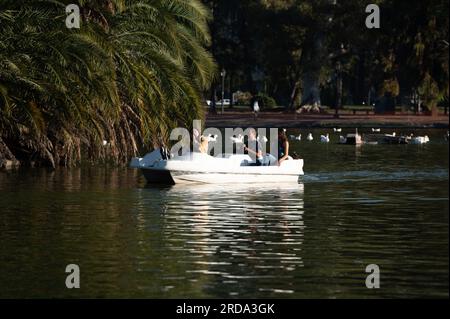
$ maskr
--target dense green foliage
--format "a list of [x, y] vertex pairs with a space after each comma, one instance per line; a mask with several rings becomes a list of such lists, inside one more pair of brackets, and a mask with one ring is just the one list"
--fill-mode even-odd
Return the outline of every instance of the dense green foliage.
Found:
[[262, 93], [260, 93], [256, 95], [253, 97], [257, 99], [262, 110], [271, 109], [276, 107], [277, 105], [277, 103], [274, 98], [271, 97], [266, 94]]
[[[399, 102], [417, 90], [427, 106], [432, 107], [444, 99], [448, 99], [449, 75], [448, 70], [449, 2], [444, 0], [408, 1], [404, 0], [380, 0], [374, 1], [352, 0], [204, 0], [214, 11], [212, 30], [213, 50], [220, 67], [226, 69], [229, 76], [227, 90], [236, 91], [264, 92], [286, 106], [300, 106], [302, 99], [305, 104], [312, 88], [316, 87], [320, 92], [321, 103], [335, 106], [337, 65], [340, 64], [343, 79], [344, 103], [367, 104], [369, 91], [372, 91], [372, 100], [387, 95], [397, 96]], [[368, 14], [364, 11], [369, 3], [379, 4], [381, 14], [381, 29], [367, 29], [365, 23]]]
[[191, 126], [192, 119], [203, 117], [201, 92], [208, 88], [215, 72], [215, 66], [211, 54], [204, 48], [211, 42], [208, 27], [209, 11], [199, 1], [165, 0], [78, 0], [82, 19], [80, 29], [66, 29], [66, 5], [75, 1], [34, 0], [24, 1], [0, 0], [0, 152], [4, 158], [14, 156], [21, 161], [35, 161], [56, 166], [80, 162], [84, 153], [89, 159], [96, 160], [107, 157], [119, 162], [125, 162], [143, 146], [156, 145], [167, 138], [170, 129], [176, 126]]
[[[217, 96], [221, 85], [212, 56], [226, 72], [225, 84], [226, 98], [231, 98], [231, 93], [240, 90], [239, 101], [246, 105], [253, 96], [259, 96], [263, 108], [280, 104], [291, 110], [304, 104], [338, 106], [340, 82], [343, 86], [343, 103], [364, 104], [385, 98], [407, 103], [412, 95], [419, 95], [425, 106], [432, 110], [441, 102], [448, 103], [449, 87], [449, 54], [448, 50], [449, 2], [442, 0], [409, 1], [403, 0], [79, 0], [0, 0], [0, 163], [5, 158], [39, 162], [54, 166], [76, 164], [84, 158], [92, 160], [109, 159], [123, 163], [141, 149], [150, 148], [166, 141], [170, 130], [176, 126], [190, 127], [194, 118], [203, 118], [203, 93]], [[74, 2], [81, 6], [81, 29], [66, 29], [66, 5]], [[366, 6], [370, 3], [377, 3], [381, 10], [381, 29], [366, 29]]]

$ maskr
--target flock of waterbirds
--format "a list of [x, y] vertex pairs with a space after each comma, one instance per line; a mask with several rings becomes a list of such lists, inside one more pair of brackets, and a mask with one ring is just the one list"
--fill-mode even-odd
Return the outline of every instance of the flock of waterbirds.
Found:
[[[396, 132], [392, 132], [391, 134], [377, 134], [380, 136], [385, 138], [383, 139], [394, 139], [405, 142], [402, 144], [426, 144], [430, 142], [430, 138], [426, 135], [422, 136], [414, 136], [414, 134], [403, 136], [397, 136]], [[239, 134], [234, 136], [230, 137], [231, 141], [236, 144], [244, 144], [244, 136], [241, 134]], [[320, 135], [320, 143], [330, 143], [330, 136], [328, 132], [324, 135]], [[289, 135], [289, 139], [293, 141], [302, 141], [302, 133], [297, 135]], [[218, 135], [213, 135], [211, 134], [206, 137], [209, 142], [213, 143], [217, 142]], [[346, 144], [348, 138], [340, 134], [339, 139], [339, 144]], [[262, 143], [267, 143], [269, 139], [265, 136], [258, 136], [257, 140]], [[311, 132], [307, 134], [306, 140], [310, 142], [314, 140], [313, 134]], [[381, 128], [371, 128], [372, 133], [381, 133]], [[333, 133], [342, 133], [342, 128], [333, 128]], [[448, 130], [443, 139], [448, 142], [449, 140], [449, 132]], [[103, 146], [110, 146], [110, 142], [103, 140], [102, 143]], [[357, 129], [355, 135], [358, 135]], [[368, 142], [368, 144], [374, 144], [369, 142]]]
[[[399, 135], [395, 132], [383, 134], [382, 135], [381, 128], [371, 128], [372, 134], [368, 134], [369, 139], [372, 138], [372, 140], [376, 138], [380, 141], [388, 142], [391, 141], [395, 141], [401, 144], [425, 144], [430, 142], [430, 139], [428, 135], [420, 136], [416, 136], [412, 133], [408, 135]], [[320, 143], [330, 143], [330, 135], [331, 134], [328, 133], [320, 135]], [[302, 133], [297, 135], [289, 135], [289, 139], [293, 141], [302, 141]], [[347, 140], [347, 136], [339, 135], [339, 144], [346, 144]], [[312, 133], [308, 133], [306, 139], [306, 140], [310, 142], [314, 140], [314, 137]], [[333, 133], [342, 133], [342, 128], [333, 128]], [[449, 139], [449, 133], [448, 130], [444, 138], [447, 142]], [[356, 136], [360, 136], [357, 129], [355, 129], [355, 133], [350, 135]], [[379, 142], [371, 143], [368, 144], [376, 144]]]
[[[430, 138], [426, 135], [422, 136], [414, 136], [414, 134], [400, 136], [395, 132], [383, 134], [382, 133], [380, 128], [371, 128], [372, 134], [369, 134], [369, 137], [375, 137], [382, 140], [387, 141], [395, 141], [401, 144], [425, 144], [430, 142]], [[230, 138], [231, 141], [236, 144], [244, 144], [244, 136], [241, 134], [239, 134], [231, 137]], [[319, 141], [322, 143], [330, 143], [330, 135], [331, 134], [328, 133], [320, 135]], [[298, 142], [302, 141], [302, 133], [297, 135], [289, 135], [289, 140]], [[346, 144], [348, 136], [339, 135], [339, 144]], [[207, 138], [209, 142], [216, 142], [218, 137], [217, 135], [209, 135]], [[257, 137], [257, 140], [262, 143], [268, 142], [268, 138], [262, 135]], [[306, 135], [306, 141], [310, 142], [314, 140], [313, 134], [311, 132]], [[342, 128], [333, 128], [333, 133], [342, 133]], [[444, 138], [447, 142], [449, 139], [449, 133], [448, 130]], [[348, 135], [360, 136], [356, 128], [355, 133]], [[369, 144], [376, 144], [377, 143], [366, 142]]]

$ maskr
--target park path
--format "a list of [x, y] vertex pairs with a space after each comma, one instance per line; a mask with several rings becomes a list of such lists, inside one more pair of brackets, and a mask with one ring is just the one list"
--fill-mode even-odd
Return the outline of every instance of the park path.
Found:
[[423, 115], [402, 114], [390, 115], [358, 114], [344, 114], [339, 116], [339, 118], [335, 118], [333, 114], [301, 114], [265, 112], [261, 112], [255, 120], [253, 113], [249, 112], [231, 112], [229, 111], [224, 114], [207, 114], [206, 119], [206, 126], [222, 128], [225, 127], [247, 127], [251, 126], [258, 127], [283, 127], [290, 128], [313, 127], [375, 127], [399, 127], [422, 128], [449, 128], [449, 116], [444, 114], [434, 117]]

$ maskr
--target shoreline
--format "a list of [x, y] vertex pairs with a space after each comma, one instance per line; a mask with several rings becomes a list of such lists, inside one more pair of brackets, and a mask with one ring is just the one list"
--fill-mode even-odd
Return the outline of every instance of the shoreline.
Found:
[[449, 129], [449, 115], [439, 115], [434, 117], [423, 115], [406, 115], [402, 114], [394, 115], [356, 115], [344, 114], [339, 116], [339, 118], [335, 118], [333, 114], [309, 114], [277, 113], [263, 112], [258, 114], [256, 120], [252, 112], [225, 112], [225, 114], [206, 114], [206, 127], [215, 127], [219, 128], [234, 127], [261, 127], [306, 128], [331, 128], [335, 127], [368, 128], [376, 127], [383, 128], [404, 128], [419, 129], [424, 128]]

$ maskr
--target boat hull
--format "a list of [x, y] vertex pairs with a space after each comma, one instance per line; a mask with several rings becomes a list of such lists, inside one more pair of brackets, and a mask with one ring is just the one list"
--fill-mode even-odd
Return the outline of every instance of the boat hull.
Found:
[[224, 184], [235, 183], [268, 183], [272, 184], [283, 183], [298, 183], [299, 176], [303, 174], [303, 160], [299, 159], [295, 160], [291, 158], [281, 163], [281, 165], [253, 165], [252, 159], [248, 155], [238, 154], [226, 155], [222, 157], [212, 157], [205, 154], [191, 153], [168, 160], [162, 159], [158, 150], [148, 154], [143, 158], [134, 158], [129, 166], [141, 169], [145, 177], [149, 183], [169, 184], [204, 183]]
[[299, 174], [272, 174], [250, 173], [243, 174], [241, 173], [227, 173], [223, 172], [219, 173], [211, 172], [197, 172], [175, 171], [167, 171], [148, 168], [142, 168], [143, 175], [149, 183], [161, 183], [170, 185], [179, 184], [199, 183], [218, 184], [241, 183], [239, 184], [250, 183], [298, 183], [299, 179]]
[[143, 174], [146, 179], [148, 183], [161, 184], [173, 185], [177, 183], [176, 182], [173, 178], [170, 172], [171, 171], [159, 170], [142, 169]]

